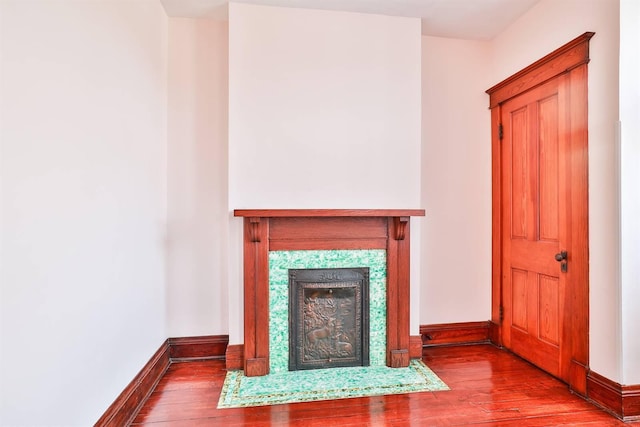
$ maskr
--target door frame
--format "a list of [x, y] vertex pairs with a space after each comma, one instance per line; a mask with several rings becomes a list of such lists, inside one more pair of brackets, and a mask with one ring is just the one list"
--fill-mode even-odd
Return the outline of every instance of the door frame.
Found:
[[570, 106], [569, 128], [572, 165], [569, 175], [570, 195], [570, 228], [568, 232], [569, 269], [567, 273], [567, 281], [574, 291], [567, 299], [565, 309], [566, 314], [563, 335], [565, 344], [561, 356], [563, 360], [571, 360], [562, 376], [567, 379], [571, 389], [585, 396], [589, 356], [589, 284], [588, 261], [588, 154], [587, 65], [589, 61], [589, 42], [595, 33], [586, 32], [546, 56], [487, 90], [490, 97], [491, 122], [492, 192], [492, 306], [489, 337], [493, 343], [502, 346], [503, 298], [502, 276], [502, 229], [501, 206], [502, 195], [501, 156], [501, 106], [506, 101], [563, 74], [568, 77], [568, 94]]

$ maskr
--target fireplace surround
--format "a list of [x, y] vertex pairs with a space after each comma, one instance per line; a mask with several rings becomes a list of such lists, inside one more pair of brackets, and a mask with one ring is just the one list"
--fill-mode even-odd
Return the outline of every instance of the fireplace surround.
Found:
[[289, 308], [290, 310], [289, 274], [292, 269], [313, 269], [365, 267], [369, 268], [369, 358], [370, 366], [386, 366], [386, 264], [386, 250], [380, 249], [371, 250], [311, 250], [289, 251], [269, 251], [269, 374], [289, 371], [290, 347]]
[[411, 357], [421, 357], [421, 336], [409, 336], [409, 310], [410, 280], [409, 276], [410, 234], [410, 216], [424, 216], [424, 210], [419, 209], [347, 210], [313, 210], [301, 209], [297, 210], [234, 210], [234, 216], [244, 218], [243, 248], [244, 284], [244, 345], [230, 345], [227, 350], [227, 369], [244, 369], [245, 376], [259, 376], [269, 374], [269, 298], [268, 257], [269, 251], [300, 250], [385, 249], [387, 254], [387, 288], [386, 365], [392, 367], [407, 367]]

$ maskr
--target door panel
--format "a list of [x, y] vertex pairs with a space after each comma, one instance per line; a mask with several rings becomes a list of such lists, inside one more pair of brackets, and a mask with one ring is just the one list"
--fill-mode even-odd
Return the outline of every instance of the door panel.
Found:
[[547, 118], [558, 118], [558, 96], [554, 95], [539, 102], [539, 121], [538, 125], [539, 131], [539, 188], [540, 202], [539, 200], [540, 240], [559, 241], [559, 230], [558, 199], [559, 195], [558, 188], [559, 179], [558, 130], [557, 122], [547, 120]]
[[556, 376], [561, 376], [561, 348], [563, 344], [563, 299], [566, 281], [555, 255], [564, 249], [563, 228], [560, 223], [561, 210], [568, 209], [566, 182], [560, 178], [567, 165], [560, 162], [570, 156], [561, 155], [561, 151], [568, 149], [568, 135], [560, 133], [566, 126], [564, 85], [562, 76], [503, 103], [501, 116], [504, 132], [502, 144], [503, 164], [503, 249], [503, 271], [512, 273], [504, 276], [505, 302], [505, 344], [515, 352]]
[[528, 163], [527, 159], [528, 149], [528, 138], [526, 132], [528, 127], [527, 122], [527, 108], [525, 107], [510, 112], [512, 149], [511, 160], [511, 193], [512, 197], [511, 208], [511, 233], [512, 239], [520, 238], [526, 240], [528, 223], [527, 218], [527, 199]]
[[539, 309], [538, 317], [540, 322], [539, 333], [539, 338], [547, 343], [558, 346], [560, 342], [560, 338], [559, 327], [560, 323], [559, 296], [559, 290], [560, 286], [557, 278], [544, 275], [539, 275], [538, 293], [540, 300], [538, 305]]
[[528, 330], [527, 313], [527, 271], [516, 269], [512, 269], [512, 307], [513, 313], [512, 322], [512, 327], [517, 327], [524, 331]]

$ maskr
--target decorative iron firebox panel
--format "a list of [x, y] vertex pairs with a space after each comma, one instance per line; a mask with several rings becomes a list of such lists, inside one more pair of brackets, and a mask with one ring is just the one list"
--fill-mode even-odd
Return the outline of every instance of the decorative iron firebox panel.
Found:
[[289, 269], [289, 370], [297, 370], [369, 365], [369, 268], [339, 268], [335, 269]]

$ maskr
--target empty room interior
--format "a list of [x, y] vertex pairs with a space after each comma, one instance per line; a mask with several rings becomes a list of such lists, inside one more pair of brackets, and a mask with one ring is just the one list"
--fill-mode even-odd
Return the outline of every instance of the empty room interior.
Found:
[[0, 426], [57, 426], [342, 425], [347, 426], [554, 425], [623, 425], [640, 421], [640, 197], [640, 8], [639, 0], [27, 0], [0, 0], [0, 373]]

